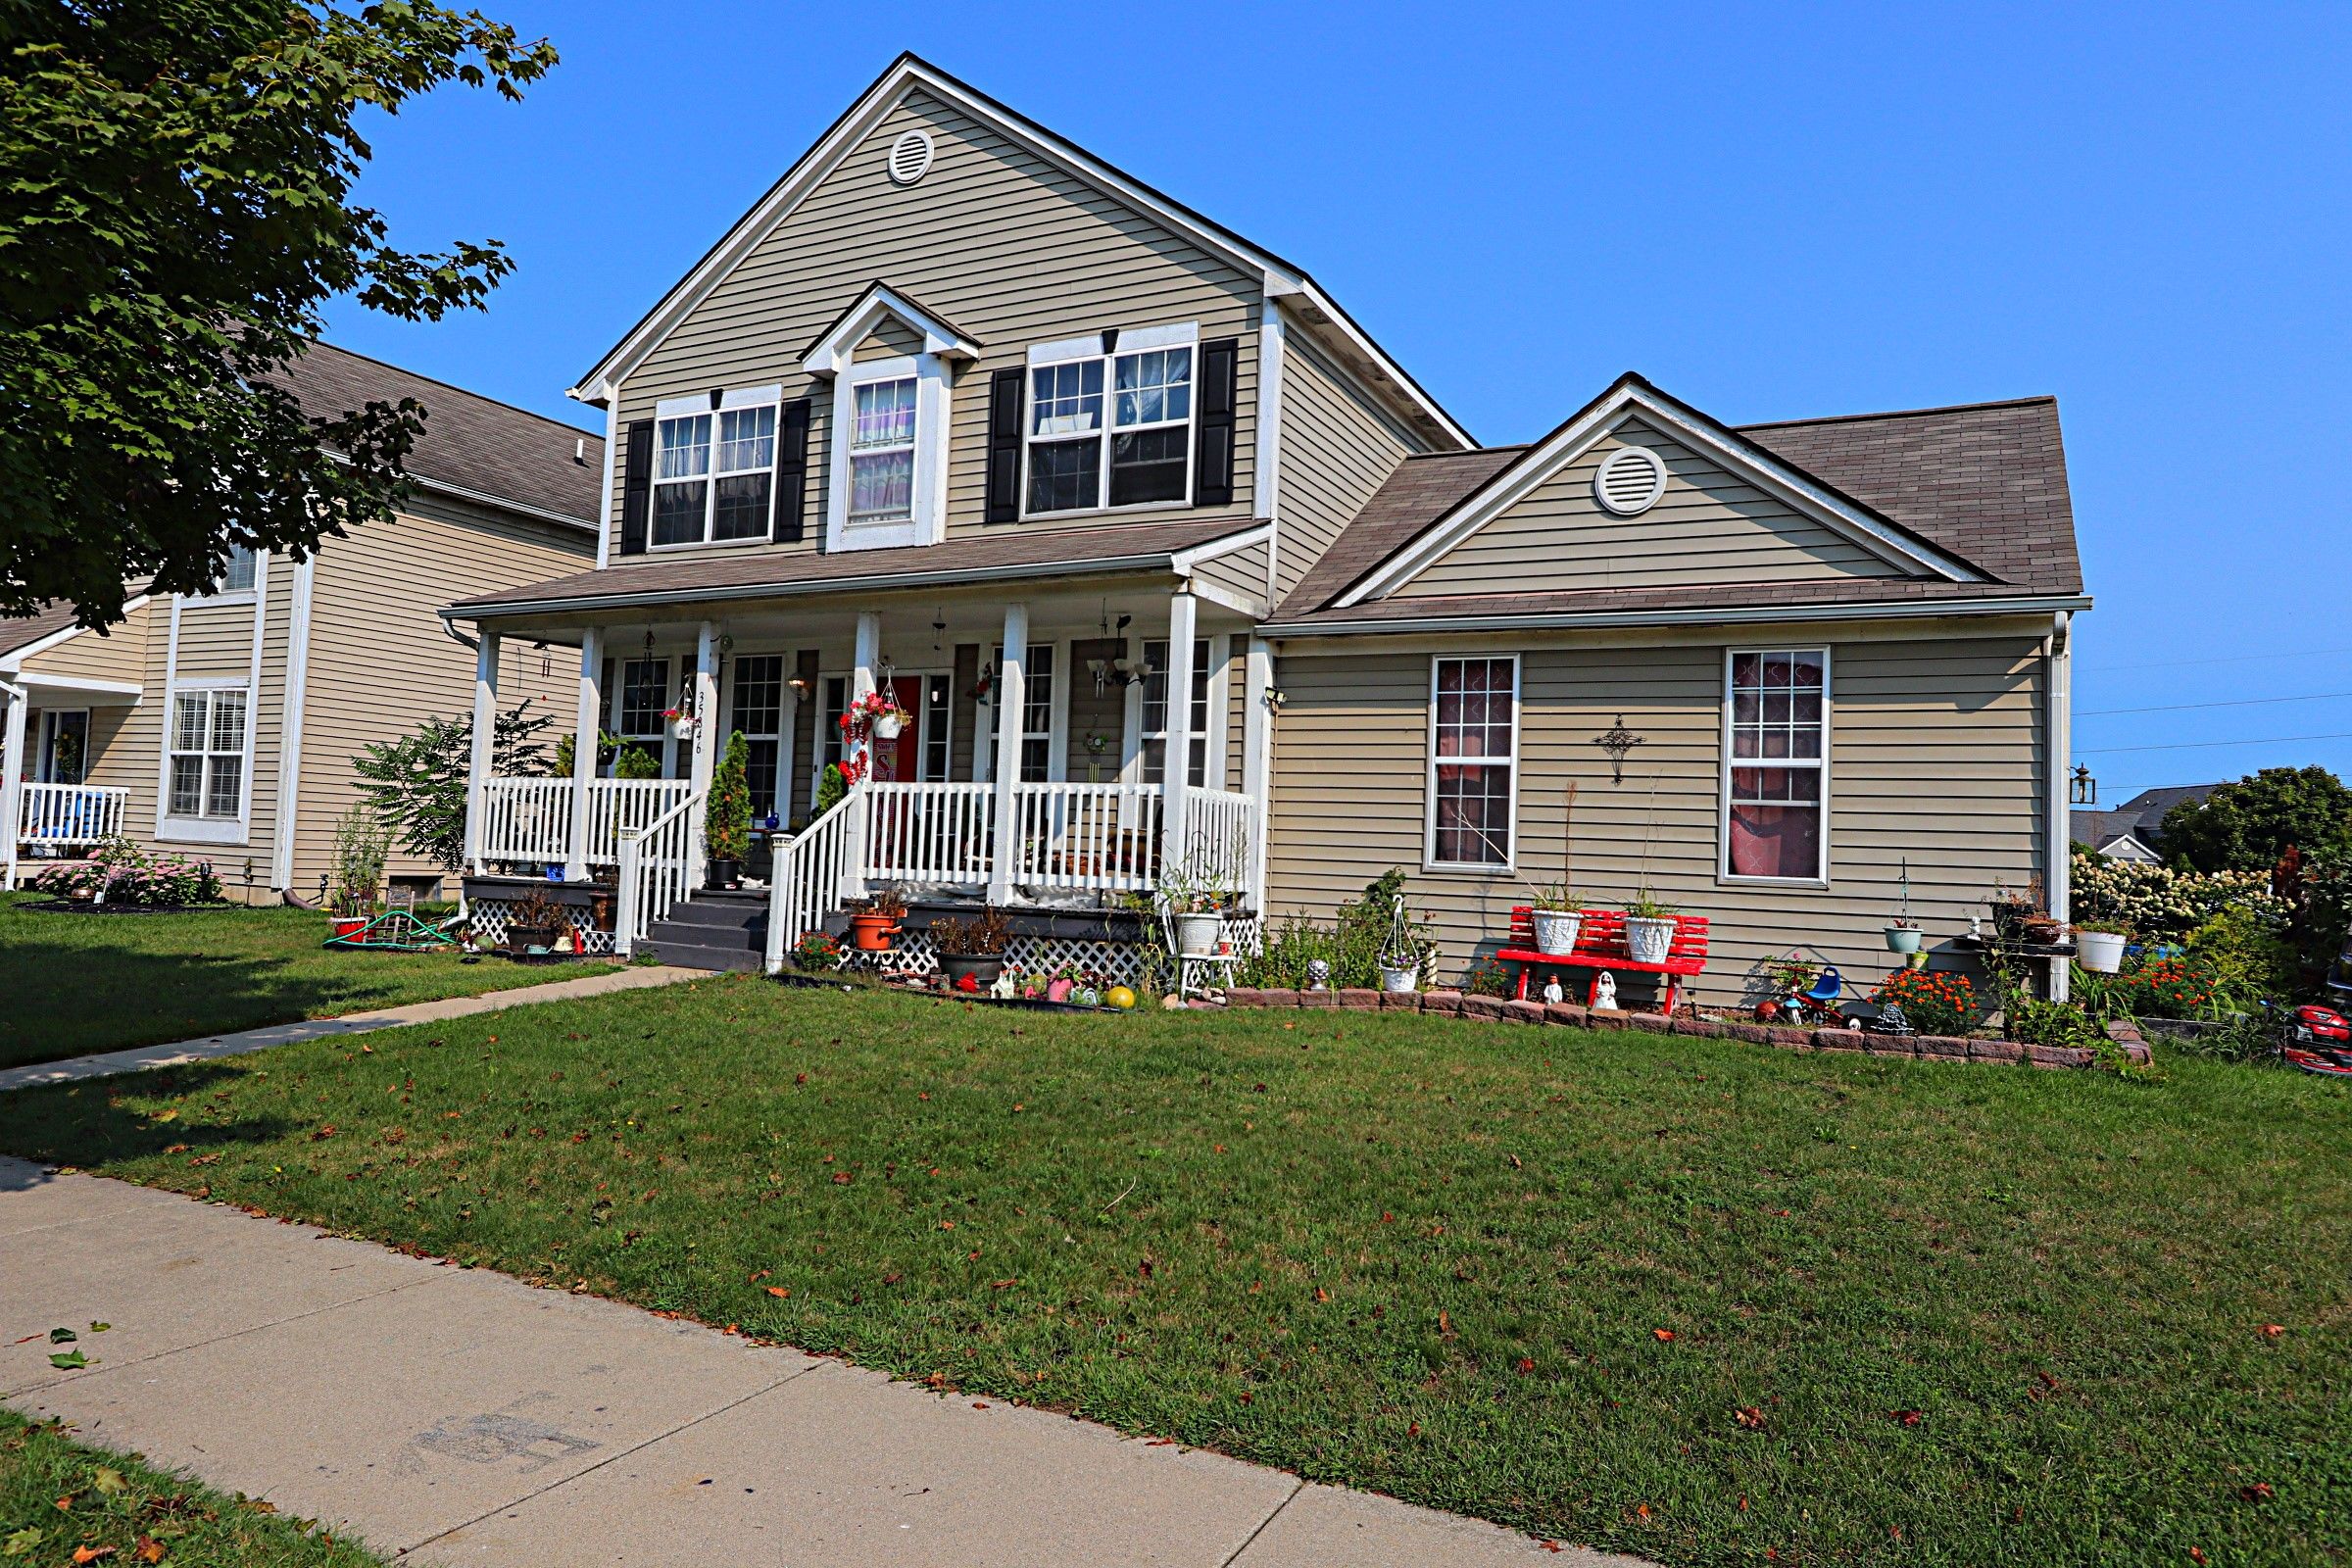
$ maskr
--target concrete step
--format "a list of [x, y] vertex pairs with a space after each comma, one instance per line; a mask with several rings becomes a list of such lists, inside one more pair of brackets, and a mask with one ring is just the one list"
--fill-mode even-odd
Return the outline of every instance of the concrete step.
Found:
[[662, 923], [708, 932], [741, 934], [765, 931], [768, 910], [765, 905], [711, 901], [698, 895], [686, 902], [673, 906]]
[[637, 954], [650, 954], [663, 964], [710, 971], [759, 972], [763, 966], [763, 952], [757, 948], [710, 946], [688, 941], [664, 940], [658, 927], [655, 937], [637, 945]]

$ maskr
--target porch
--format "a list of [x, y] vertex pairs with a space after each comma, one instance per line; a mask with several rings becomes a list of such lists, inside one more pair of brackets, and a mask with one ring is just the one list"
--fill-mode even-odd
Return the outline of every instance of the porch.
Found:
[[120, 726], [121, 715], [138, 698], [138, 688], [121, 683], [13, 671], [0, 672], [0, 888], [12, 888], [39, 865], [80, 858], [99, 844], [125, 831], [130, 790], [83, 782], [97, 761], [100, 734], [112, 735]]
[[[502, 637], [579, 647], [579, 689], [568, 777], [495, 776], [479, 738], [469, 787], [467, 860], [476, 877], [499, 869], [614, 887], [613, 948], [625, 955], [706, 885], [705, 818], [711, 780], [730, 735], [744, 735], [757, 849], [745, 871], [768, 895], [760, 958], [772, 970], [803, 936], [835, 924], [850, 902], [875, 892], [1037, 909], [1100, 909], [1179, 885], [1213, 890], [1239, 910], [1254, 910], [1262, 878], [1261, 790], [1248, 787], [1263, 751], [1264, 653], [1250, 642], [1250, 617], [1184, 591], [1108, 582], [1036, 603], [986, 601], [968, 588], [917, 603], [872, 595], [863, 603], [712, 606], [711, 619], [485, 624], [480, 640], [476, 737], [487, 734]], [[867, 729], [857, 715], [872, 694], [905, 717]]]

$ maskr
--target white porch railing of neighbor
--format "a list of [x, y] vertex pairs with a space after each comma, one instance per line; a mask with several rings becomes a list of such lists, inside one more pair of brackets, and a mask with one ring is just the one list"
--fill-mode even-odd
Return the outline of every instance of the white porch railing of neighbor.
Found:
[[[483, 860], [560, 862], [568, 860], [575, 784], [571, 779], [508, 777], [486, 780], [482, 798], [483, 823], [477, 853]], [[595, 779], [588, 786], [586, 856], [591, 864], [617, 864], [624, 833], [642, 832], [687, 795], [687, 781]]]
[[642, 830], [623, 837], [619, 850], [614, 951], [624, 959], [631, 956], [635, 945], [649, 935], [652, 926], [700, 885], [700, 867], [693, 863], [695, 820], [707, 798], [702, 794], [689, 794], [656, 817]]
[[21, 786], [19, 837], [22, 842], [85, 848], [122, 834], [129, 791], [125, 789], [75, 784], [64, 784], [27, 781]]
[[1163, 791], [1155, 784], [1021, 783], [1014, 787], [1009, 851], [1013, 860], [1008, 880], [1014, 884], [1057, 890], [1137, 891], [1152, 888], [1156, 881]]
[[868, 805], [860, 870], [869, 879], [960, 885], [985, 884], [991, 871], [991, 834], [994, 812], [994, 786], [984, 783], [907, 783], [875, 781], [863, 786]]
[[1253, 906], [1256, 903], [1254, 887], [1257, 813], [1251, 797], [1232, 790], [1193, 787], [1185, 792], [1184, 868], [1190, 880], [1244, 895]]
[[782, 966], [786, 953], [811, 932], [821, 932], [828, 918], [844, 908], [844, 885], [853, 870], [852, 817], [866, 811], [866, 790], [858, 788], [774, 853], [765, 955], [765, 970], [775, 974]]

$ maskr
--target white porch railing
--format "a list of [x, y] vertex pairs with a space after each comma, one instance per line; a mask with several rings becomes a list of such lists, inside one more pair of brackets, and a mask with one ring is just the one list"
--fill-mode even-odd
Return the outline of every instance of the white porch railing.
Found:
[[828, 918], [844, 908], [845, 885], [853, 871], [853, 817], [867, 810], [868, 788], [854, 790], [775, 853], [771, 873], [770, 903], [764, 960], [767, 973], [781, 969], [785, 954], [810, 932], [821, 932]]
[[[564, 862], [569, 858], [575, 782], [565, 777], [509, 777], [486, 780], [482, 800], [483, 822], [476, 855], [484, 860]], [[643, 832], [686, 796], [689, 786], [685, 780], [627, 780], [599, 778], [588, 783], [586, 856], [590, 864], [617, 864], [625, 833]]]
[[122, 834], [129, 792], [122, 788], [26, 781], [22, 785], [18, 835], [20, 842], [85, 848]]
[[860, 872], [867, 878], [944, 884], [980, 884], [990, 877], [995, 786], [984, 783], [921, 783], [870, 782], [862, 790], [868, 801]]
[[1185, 792], [1184, 868], [1190, 880], [1244, 894], [1251, 905], [1257, 903], [1253, 883], [1256, 860], [1257, 812], [1252, 798], [1245, 794], [1225, 789], [1192, 787]]
[[652, 926], [701, 884], [701, 867], [694, 862], [694, 824], [707, 797], [692, 793], [681, 798], [643, 828], [622, 837], [619, 848], [615, 924], [615, 953], [624, 959], [631, 956], [636, 943], [648, 937]]
[[1141, 891], [1156, 884], [1163, 793], [1158, 785], [1136, 784], [1021, 783], [1013, 789], [1009, 882], [1057, 890]]

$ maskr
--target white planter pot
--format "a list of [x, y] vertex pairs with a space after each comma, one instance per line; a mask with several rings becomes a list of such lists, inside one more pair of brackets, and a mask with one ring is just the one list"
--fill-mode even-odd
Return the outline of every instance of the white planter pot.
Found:
[[2101, 973], [2115, 973], [2119, 971], [2123, 958], [2126, 939], [2122, 933], [2087, 931], [2078, 931], [2077, 936], [2079, 961], [2085, 970]]
[[1885, 938], [1887, 949], [1896, 954], [1909, 955], [1921, 951], [1925, 932], [1919, 927], [1889, 925], [1885, 928]]
[[1381, 970], [1384, 991], [1393, 994], [1410, 994], [1416, 990], [1419, 973], [1418, 966], [1394, 967], [1383, 965]]
[[1643, 963], [1664, 963], [1669, 956], [1678, 923], [1673, 917], [1646, 918], [1630, 916], [1624, 922], [1628, 955], [1634, 961]]
[[1537, 909], [1530, 913], [1538, 951], [1546, 955], [1565, 956], [1573, 953], [1581, 930], [1581, 911]]
[[897, 715], [890, 712], [876, 716], [871, 730], [873, 738], [880, 741], [894, 741], [902, 734], [903, 720]]
[[697, 721], [691, 717], [682, 717], [674, 721], [674, 733], [680, 740], [691, 740], [694, 735]]
[[1215, 913], [1183, 913], [1176, 916], [1179, 955], [1197, 956], [1214, 955], [1222, 931], [1222, 917]]

